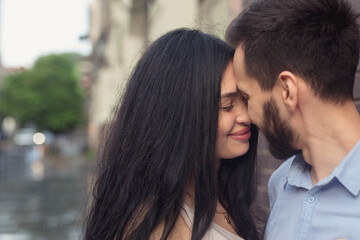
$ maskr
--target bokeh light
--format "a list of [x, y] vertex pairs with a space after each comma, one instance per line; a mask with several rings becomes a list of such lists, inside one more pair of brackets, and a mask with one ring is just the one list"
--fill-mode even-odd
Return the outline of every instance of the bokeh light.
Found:
[[44, 134], [39, 132], [37, 133], [35, 133], [33, 137], [33, 140], [35, 144], [40, 145], [44, 143], [45, 143], [45, 141], [46, 139]]

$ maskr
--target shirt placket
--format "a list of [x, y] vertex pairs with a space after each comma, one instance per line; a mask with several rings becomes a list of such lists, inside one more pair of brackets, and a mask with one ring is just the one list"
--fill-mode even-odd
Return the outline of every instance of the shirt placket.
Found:
[[317, 205], [319, 197], [319, 188], [316, 186], [307, 192], [307, 193], [304, 198], [301, 211], [300, 218], [298, 235], [296, 239], [297, 240], [306, 240], [310, 239], [310, 231], [312, 220], [316, 205]]

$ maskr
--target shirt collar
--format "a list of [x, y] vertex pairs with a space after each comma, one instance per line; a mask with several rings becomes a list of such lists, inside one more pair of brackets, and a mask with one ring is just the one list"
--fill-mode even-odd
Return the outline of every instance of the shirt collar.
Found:
[[312, 186], [311, 180], [309, 172], [309, 168], [310, 166], [304, 161], [303, 156], [301, 153], [295, 156], [294, 156], [290, 167], [288, 172], [286, 184], [292, 185], [292, 186], [304, 188], [309, 190]]
[[[356, 196], [359, 194], [360, 190], [360, 140], [357, 143], [338, 166], [334, 170], [328, 177], [320, 181], [317, 185], [325, 185], [330, 182], [333, 178], [337, 178], [340, 183], [353, 195]], [[305, 162], [302, 154], [301, 153], [288, 160], [292, 161], [291, 166], [290, 166], [284, 187], [288, 184], [296, 187], [300, 187], [309, 190], [313, 187], [311, 179], [309, 170], [311, 166]]]
[[332, 175], [338, 179], [345, 188], [355, 196], [359, 195], [360, 189], [360, 139], [357, 143], [346, 156], [342, 162], [335, 168], [332, 174]]

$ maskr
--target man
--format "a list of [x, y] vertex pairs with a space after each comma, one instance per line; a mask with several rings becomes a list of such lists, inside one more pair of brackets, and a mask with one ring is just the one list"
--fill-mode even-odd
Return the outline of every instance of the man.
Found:
[[275, 157], [288, 160], [277, 169], [269, 180], [269, 192], [271, 211], [265, 234], [266, 240], [325, 239], [343, 238], [360, 240], [360, 117], [353, 102], [353, 89], [356, 70], [359, 58], [359, 29], [356, 23], [356, 15], [348, 2], [340, 0], [261, 0], [255, 2], [235, 19], [228, 28], [226, 36], [227, 41], [236, 48], [234, 59], [234, 69], [237, 79], [237, 87], [248, 103], [249, 116], [264, 134], [268, 141], [270, 151]]

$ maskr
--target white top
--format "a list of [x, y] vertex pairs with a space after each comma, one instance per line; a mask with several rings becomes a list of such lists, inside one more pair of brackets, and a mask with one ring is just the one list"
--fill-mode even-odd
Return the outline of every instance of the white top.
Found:
[[[204, 240], [244, 240], [244, 239], [232, 233], [213, 222], [212, 222], [207, 232], [203, 238], [201, 239]], [[180, 213], [186, 223], [189, 227], [191, 229], [192, 229], [194, 214], [194, 210], [185, 204], [183, 204]]]

